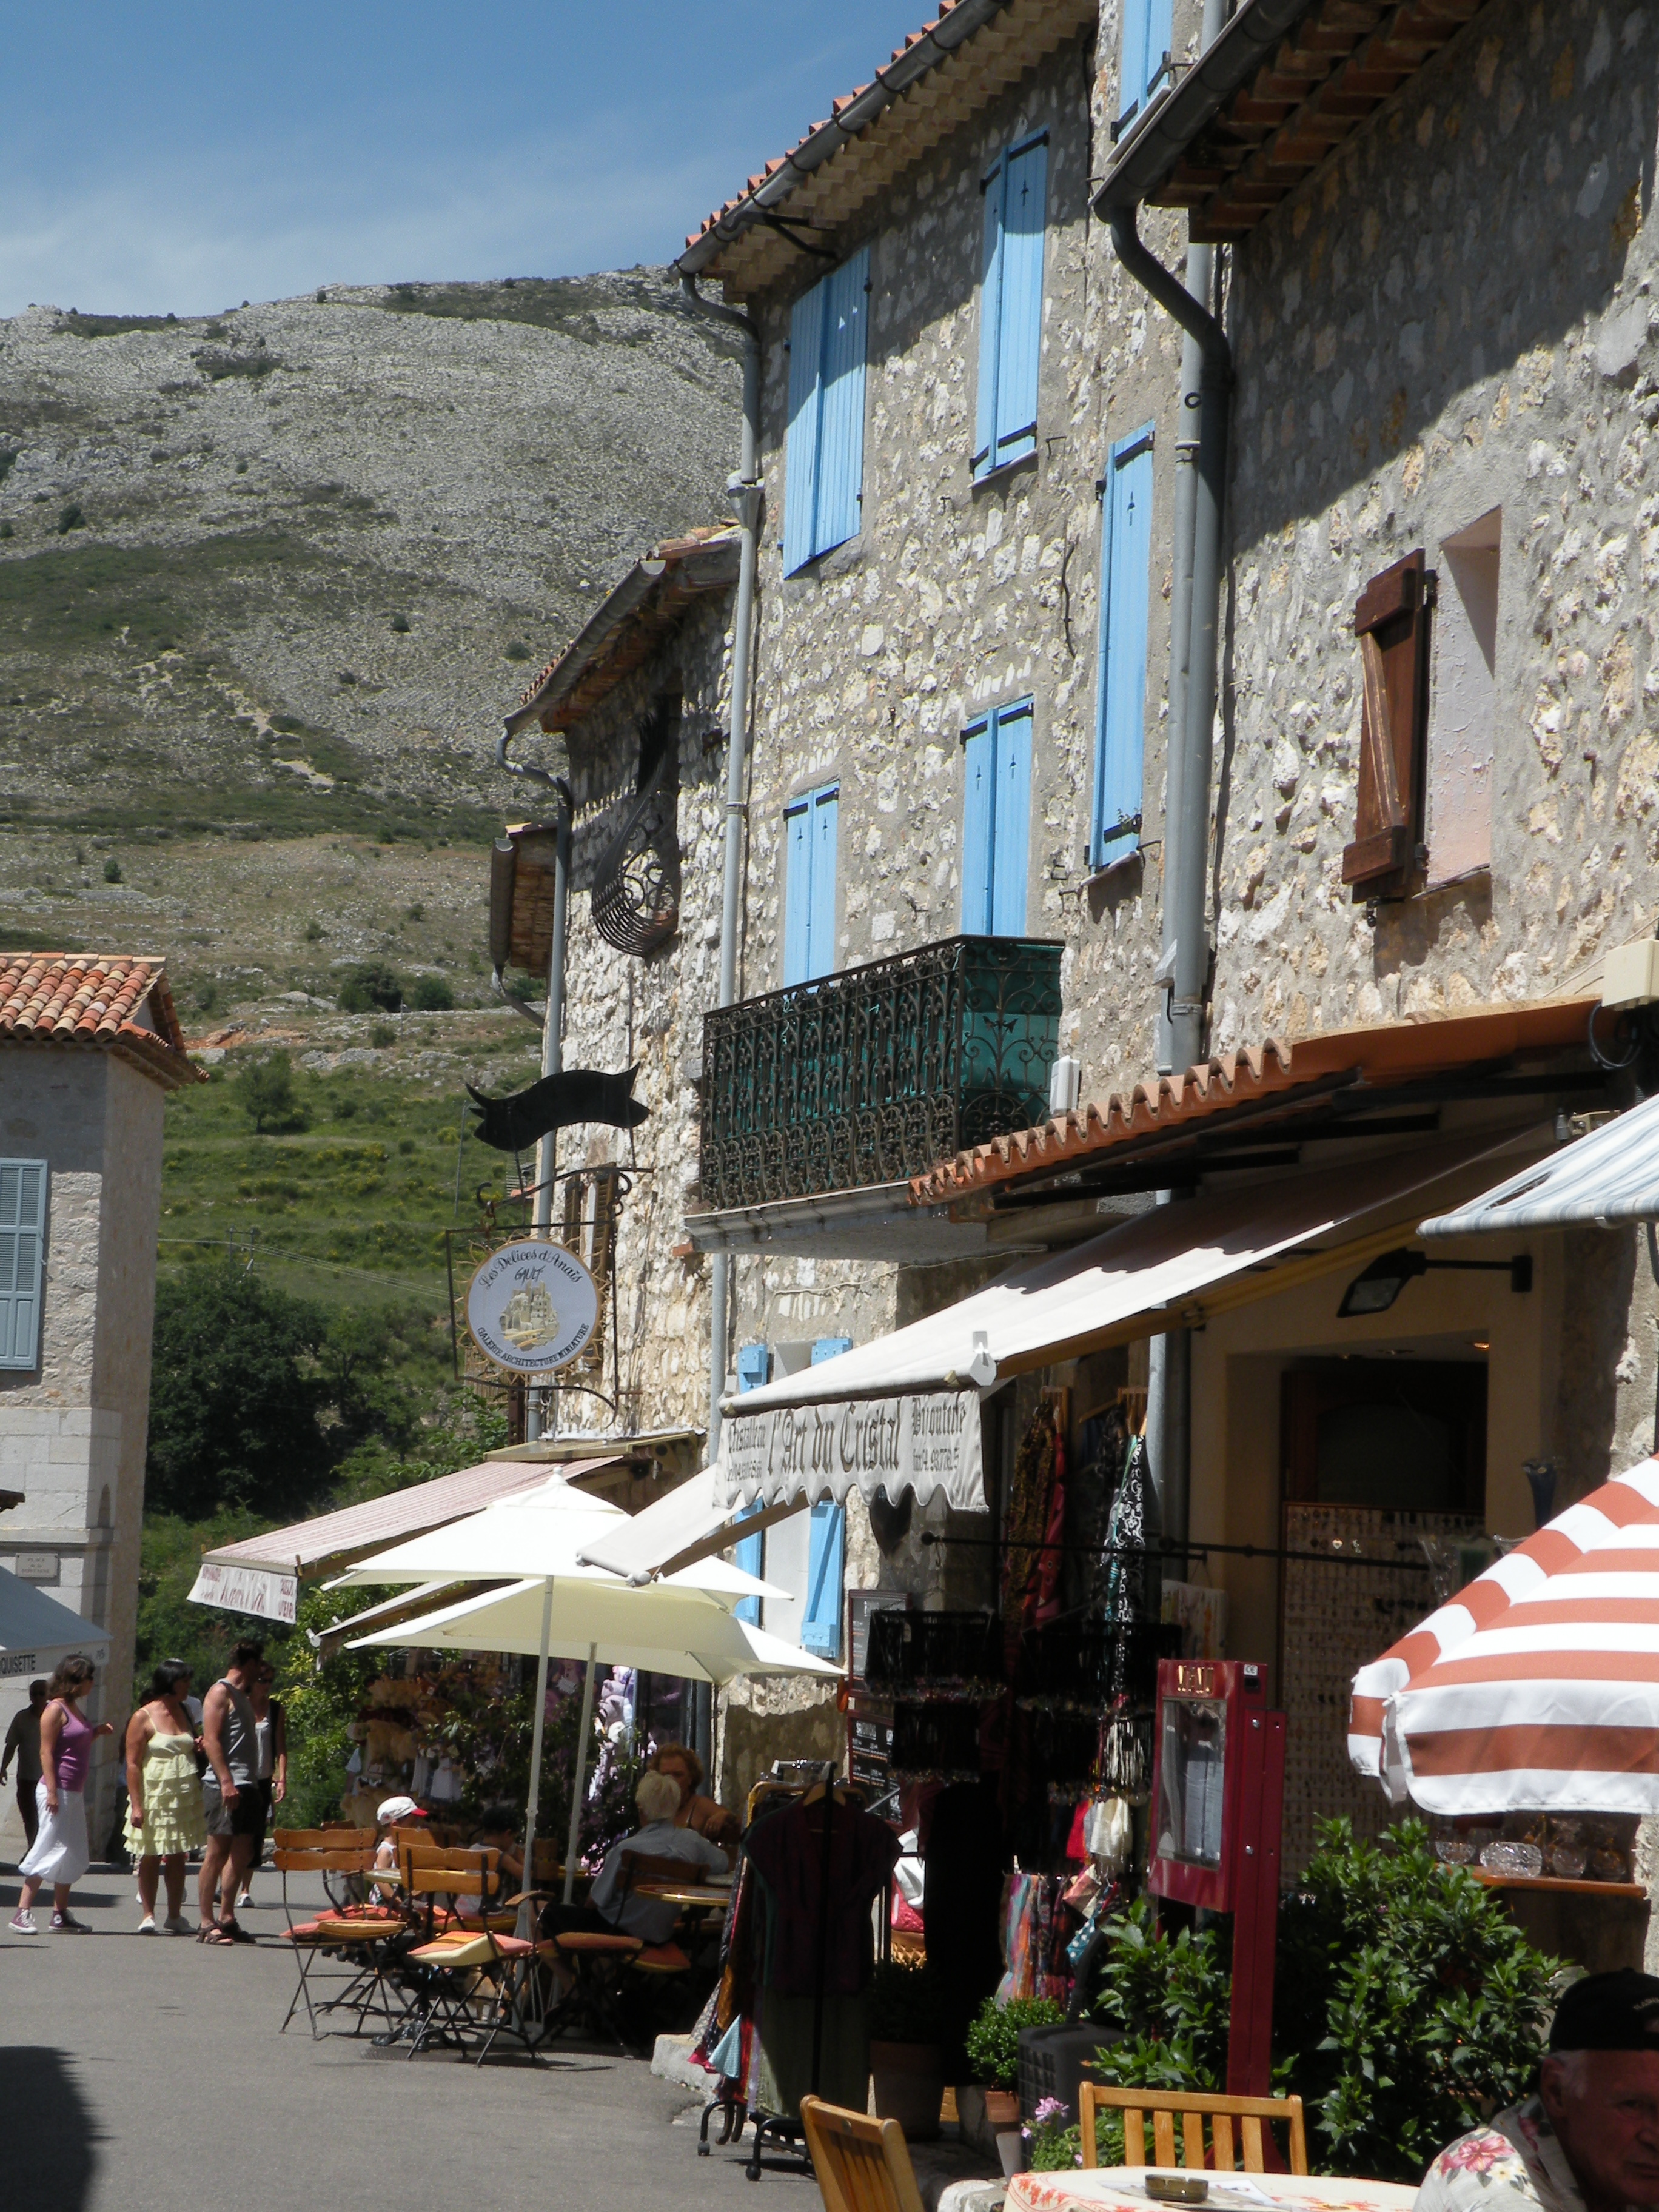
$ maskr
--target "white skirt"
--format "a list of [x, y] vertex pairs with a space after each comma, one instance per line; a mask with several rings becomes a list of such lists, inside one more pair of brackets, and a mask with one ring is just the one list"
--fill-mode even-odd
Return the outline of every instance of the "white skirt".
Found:
[[90, 1863], [84, 1795], [79, 1790], [60, 1790], [58, 1813], [48, 1812], [45, 1779], [35, 1784], [39, 1827], [35, 1842], [19, 1865], [21, 1875], [54, 1885], [70, 1885], [86, 1873]]

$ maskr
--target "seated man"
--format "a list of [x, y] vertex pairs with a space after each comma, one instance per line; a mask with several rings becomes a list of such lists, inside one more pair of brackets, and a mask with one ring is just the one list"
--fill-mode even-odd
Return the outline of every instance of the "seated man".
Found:
[[690, 1828], [675, 1825], [680, 1804], [679, 1785], [665, 1773], [647, 1771], [635, 1787], [635, 1798], [643, 1825], [632, 1835], [611, 1848], [592, 1887], [589, 1901], [605, 1927], [639, 1937], [648, 1945], [665, 1944], [672, 1936], [679, 1909], [671, 1902], [629, 1894], [618, 1900], [624, 1853], [686, 1861], [688, 1881], [705, 1872], [726, 1873], [729, 1863], [726, 1853]]
[[1536, 2094], [1455, 2142], [1433, 2162], [1422, 2185], [1413, 2212], [1624, 2212], [1624, 2207], [1659, 2207], [1659, 1979], [1626, 1969], [1584, 1978], [1569, 1989], [1554, 2014]]
[[702, 1760], [689, 1747], [672, 1741], [662, 1744], [650, 1761], [651, 1767], [678, 1783], [682, 1801], [675, 1818], [675, 1826], [693, 1830], [729, 1850], [738, 1842], [742, 1825], [737, 1814], [711, 1798], [701, 1794], [703, 1774]]

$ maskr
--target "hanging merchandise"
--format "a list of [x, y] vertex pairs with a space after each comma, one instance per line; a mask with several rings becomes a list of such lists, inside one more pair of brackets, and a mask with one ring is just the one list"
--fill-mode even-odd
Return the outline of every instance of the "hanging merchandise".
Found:
[[997, 1695], [1005, 1677], [1001, 1626], [997, 1614], [988, 1612], [910, 1612], [896, 1609], [871, 1612], [864, 1682], [868, 1692], [915, 1700], [934, 1698], [981, 1700]]
[[1062, 1562], [1062, 1607], [1067, 1615], [1097, 1614], [1104, 1607], [1107, 1521], [1126, 1456], [1129, 1432], [1121, 1407], [1115, 1402], [1084, 1418], [1078, 1431], [1078, 1449], [1069, 1461], [1066, 1490], [1066, 1550]]
[[1054, 1407], [1048, 1401], [1040, 1401], [1017, 1453], [1007, 1509], [1001, 1608], [1007, 1679], [1015, 1679], [1024, 1632], [1035, 1626], [1042, 1595], [1042, 1569], [1045, 1553], [1055, 1477], [1058, 1437]]
[[1087, 1808], [1084, 1823], [1084, 1842], [1090, 1856], [1109, 1874], [1119, 1873], [1128, 1864], [1133, 1849], [1133, 1819], [1130, 1807], [1121, 1796], [1099, 1799]]
[[1063, 1901], [1066, 1877], [1029, 1874], [1016, 1870], [1006, 1878], [1002, 1913], [1002, 1937], [1006, 1971], [995, 1993], [1000, 2005], [1026, 1998], [1046, 1997], [1063, 2005], [1069, 2000], [1072, 1977], [1066, 1955], [1070, 1924]]
[[905, 1783], [972, 1781], [982, 1772], [981, 1709], [975, 1703], [903, 1702], [894, 1705], [890, 1778]]
[[1131, 1439], [1107, 1530], [1106, 1618], [1115, 1632], [1109, 1688], [1109, 1708], [1101, 1724], [1097, 1778], [1105, 1790], [1143, 1800], [1150, 1787], [1152, 1755], [1151, 1703], [1143, 1681], [1148, 1634], [1135, 1635], [1137, 1625], [1158, 1625], [1161, 1608], [1161, 1571], [1156, 1551], [1162, 1534], [1158, 1503], [1144, 1437]]

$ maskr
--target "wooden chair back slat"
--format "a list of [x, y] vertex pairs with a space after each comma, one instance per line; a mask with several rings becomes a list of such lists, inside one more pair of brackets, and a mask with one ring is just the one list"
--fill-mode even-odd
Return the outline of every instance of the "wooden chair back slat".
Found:
[[698, 1878], [702, 1870], [684, 1860], [670, 1856], [629, 1851], [624, 1844], [622, 1854], [621, 1872], [630, 1887], [644, 1882], [667, 1884], [678, 1887]]
[[279, 1871], [331, 1872], [362, 1874], [368, 1871], [372, 1864], [372, 1853], [361, 1850], [348, 1851], [321, 1849], [278, 1850], [274, 1854], [274, 1864]]
[[1254, 2173], [1267, 2171], [1264, 2124], [1278, 2119], [1288, 2130], [1290, 2172], [1304, 2176], [1308, 2172], [1304, 2108], [1300, 2097], [1277, 2099], [1213, 2095], [1193, 2091], [1167, 2092], [1084, 2082], [1079, 2094], [1080, 2151], [1085, 2168], [1097, 2166], [1097, 2116], [1103, 2108], [1120, 2111], [1123, 2117], [1126, 2165], [1145, 2166], [1144, 2115], [1152, 2113], [1154, 2166], [1175, 2166], [1175, 2116], [1182, 2117], [1182, 2165], [1189, 2170], [1205, 2166], [1204, 2120], [1210, 2120], [1214, 2169], [1219, 2172], [1234, 2171], [1234, 2123], [1237, 2119], [1244, 2171]]
[[808, 2148], [828, 2212], [922, 2212], [922, 2205], [902, 2128], [895, 2119], [880, 2120], [806, 2096], [800, 2100], [800, 2112]]
[[271, 1838], [274, 1847], [280, 1849], [356, 1848], [362, 1846], [363, 1832], [347, 1826], [334, 1828], [298, 1829], [276, 1829]]

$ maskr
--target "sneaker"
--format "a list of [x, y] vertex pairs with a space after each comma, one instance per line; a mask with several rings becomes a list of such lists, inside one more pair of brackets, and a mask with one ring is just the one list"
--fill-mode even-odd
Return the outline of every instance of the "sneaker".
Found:
[[186, 1918], [181, 1915], [167, 1917], [164, 1923], [167, 1933], [174, 1936], [191, 1936], [195, 1932], [191, 1925]]
[[253, 1901], [250, 1892], [245, 1888], [235, 1900], [237, 1907], [252, 1906]]
[[159, 1931], [153, 1914], [146, 1913], [140, 1922], [137, 1931], [142, 1936], [155, 1936]]
[[20, 1909], [11, 1917], [8, 1924], [11, 1931], [22, 1935], [35, 1935], [38, 1931], [36, 1923], [31, 1911]]
[[52, 1932], [87, 1933], [91, 1931], [88, 1923], [78, 1921], [71, 1913], [54, 1911], [50, 1921]]

